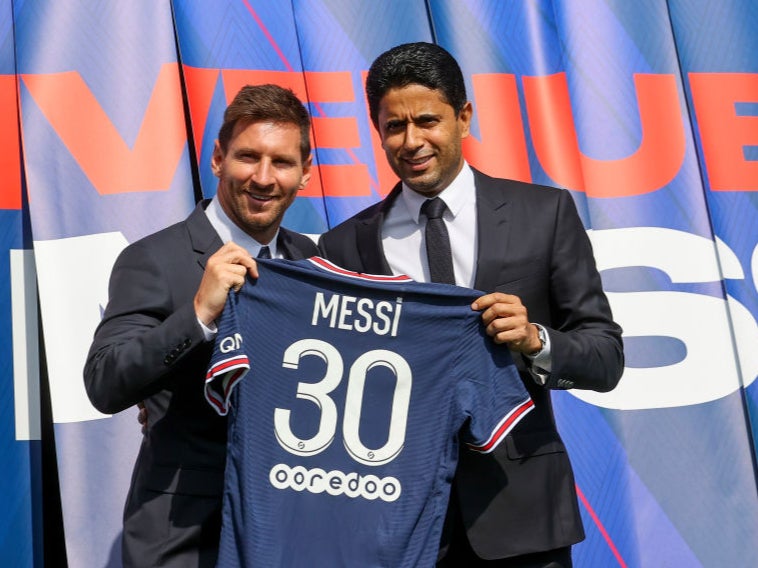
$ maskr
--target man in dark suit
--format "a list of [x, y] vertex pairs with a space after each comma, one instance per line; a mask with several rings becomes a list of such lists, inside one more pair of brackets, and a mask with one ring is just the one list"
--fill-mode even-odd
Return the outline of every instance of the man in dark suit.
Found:
[[310, 238], [279, 227], [285, 212], [310, 177], [310, 120], [306, 109], [291, 91], [272, 85], [244, 87], [227, 108], [212, 157], [212, 169], [219, 180], [215, 199], [201, 202], [186, 220], [129, 245], [117, 259], [111, 276], [108, 307], [96, 332], [84, 370], [85, 387], [94, 406], [104, 413], [116, 413], [143, 401], [149, 417], [124, 511], [123, 566], [215, 566], [220, 534], [222, 495], [226, 448], [227, 424], [203, 398], [203, 386], [215, 335], [215, 320], [220, 314], [230, 289], [239, 290], [247, 275], [258, 276], [254, 257], [265, 249], [275, 258], [301, 259], [319, 253]]
[[486, 176], [470, 167], [462, 157], [462, 139], [468, 135], [472, 112], [459, 66], [445, 50], [428, 42], [398, 46], [381, 55], [372, 65], [365, 83], [370, 113], [388, 160], [401, 181], [386, 198], [324, 234], [319, 243], [324, 255], [337, 264], [355, 271], [381, 274], [404, 273], [420, 281], [432, 281], [426, 249], [424, 202], [438, 196], [447, 207], [442, 216], [451, 246], [454, 283], [488, 292], [471, 306], [480, 311], [489, 336], [511, 351], [536, 408], [493, 454], [476, 455], [462, 448], [440, 550], [440, 566], [571, 567], [571, 545], [584, 538], [570, 462], [556, 428], [550, 398], [550, 389], [581, 388], [607, 392], [617, 384], [623, 369], [621, 329], [614, 321], [595, 265], [590, 243], [568, 191]]

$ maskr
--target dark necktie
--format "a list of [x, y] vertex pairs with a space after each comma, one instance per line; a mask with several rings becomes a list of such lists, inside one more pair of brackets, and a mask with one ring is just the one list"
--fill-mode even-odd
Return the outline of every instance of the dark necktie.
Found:
[[272, 259], [269, 246], [262, 246], [259, 251], [257, 258], [262, 259]]
[[424, 201], [420, 211], [427, 217], [425, 236], [427, 255], [429, 265], [431, 281], [436, 282], [454, 284], [455, 280], [449, 236], [442, 216], [447, 206], [439, 197]]

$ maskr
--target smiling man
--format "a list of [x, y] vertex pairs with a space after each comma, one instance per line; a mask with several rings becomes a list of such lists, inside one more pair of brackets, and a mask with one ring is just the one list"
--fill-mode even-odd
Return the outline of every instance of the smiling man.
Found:
[[227, 429], [226, 418], [217, 415], [203, 397], [203, 387], [215, 336], [215, 320], [221, 313], [229, 291], [240, 289], [247, 275], [258, 277], [254, 256], [294, 259], [305, 258], [319, 253], [311, 239], [280, 227], [284, 213], [310, 178], [310, 120], [306, 109], [291, 91], [273, 85], [244, 86], [226, 110], [212, 158], [212, 170], [219, 180], [215, 198], [201, 202], [187, 219], [130, 245], [119, 256], [111, 274], [108, 306], [96, 331], [84, 371], [85, 387], [94, 406], [103, 413], [116, 413], [143, 401], [149, 417], [124, 511], [123, 566], [212, 567], [216, 562], [220, 532]]
[[373, 274], [405, 274], [421, 282], [448, 282], [483, 292], [473, 304], [494, 342], [510, 351], [536, 407], [493, 453], [477, 455], [462, 446], [440, 549], [439, 567], [495, 566], [509, 568], [567, 568], [572, 565], [571, 546], [584, 537], [571, 466], [553, 416], [550, 390], [576, 388], [604, 391], [615, 388], [623, 369], [622, 329], [613, 321], [588, 238], [568, 191], [490, 177], [466, 164], [461, 143], [469, 134], [473, 108], [467, 99], [462, 72], [454, 58], [440, 46], [421, 42], [397, 46], [380, 55], [372, 64], [365, 83], [370, 115], [389, 163], [401, 181], [384, 199], [324, 234], [319, 244], [325, 257], [346, 269]]

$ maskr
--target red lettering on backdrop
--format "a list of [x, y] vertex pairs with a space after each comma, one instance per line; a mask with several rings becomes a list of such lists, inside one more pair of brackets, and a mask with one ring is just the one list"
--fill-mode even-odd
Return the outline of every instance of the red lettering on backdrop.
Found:
[[541, 164], [549, 176], [559, 185], [585, 192], [591, 197], [618, 197], [638, 195], [652, 192], [668, 184], [680, 170], [685, 156], [685, 136], [675, 77], [671, 75], [635, 74], [634, 79], [637, 95], [642, 137], [639, 147], [631, 156], [614, 160], [599, 160], [588, 157], [579, 150], [575, 127], [572, 115], [565, 74], [559, 73], [549, 76], [523, 77], [524, 93], [534, 147]]
[[301, 101], [307, 101], [307, 96], [304, 79], [302, 73], [296, 72], [280, 71], [258, 70], [230, 69], [222, 69], [221, 71], [224, 83], [224, 88], [227, 104], [231, 102], [234, 97], [244, 85], [266, 84], [270, 83], [279, 85], [283, 87], [291, 89]]
[[481, 142], [472, 135], [463, 140], [463, 150], [467, 161], [473, 166], [491, 176], [518, 180], [528, 182], [532, 181], [515, 77], [511, 74], [480, 74], [472, 76], [474, 95], [474, 109], [477, 115]]
[[21, 208], [21, 167], [19, 143], [17, 92], [15, 75], [0, 75], [0, 209], [12, 209], [16, 210]]
[[319, 148], [345, 149], [353, 163], [345, 164], [318, 164], [325, 197], [353, 197], [370, 195], [370, 178], [366, 164], [360, 162], [352, 149], [362, 147], [356, 117], [328, 117], [321, 111], [320, 103], [347, 103], [355, 100], [351, 74], [347, 72], [305, 72], [305, 79], [309, 100], [315, 108], [313, 115], [313, 131], [315, 145]]
[[163, 191], [169, 188], [185, 146], [186, 134], [177, 64], [164, 64], [159, 73], [133, 148], [131, 150], [77, 71], [42, 75], [22, 75], [23, 81], [31, 95], [98, 193], [102, 195], [142, 191]]
[[689, 76], [695, 113], [700, 131], [703, 154], [711, 189], [715, 191], [758, 191], [758, 161], [745, 160], [743, 146], [758, 146], [758, 116], [737, 116], [735, 103], [758, 103], [758, 74], [738, 73], [690, 73]]

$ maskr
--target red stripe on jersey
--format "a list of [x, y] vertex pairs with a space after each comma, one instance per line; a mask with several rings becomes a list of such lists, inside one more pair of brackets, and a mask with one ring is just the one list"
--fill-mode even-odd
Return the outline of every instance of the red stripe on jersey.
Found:
[[228, 413], [231, 392], [234, 387], [249, 369], [249, 360], [247, 356], [243, 355], [239, 355], [216, 363], [208, 372], [206, 376], [205, 387], [205, 398], [213, 407], [219, 415], [224, 416]]
[[405, 275], [390, 276], [386, 275], [378, 275], [354, 272], [340, 267], [321, 257], [313, 256], [308, 259], [311, 263], [329, 272], [362, 280], [371, 281], [394, 282], [413, 282], [412, 278]]
[[232, 358], [221, 361], [215, 364], [212, 368], [208, 370], [206, 377], [206, 381], [232, 368], [239, 366], [244, 366], [249, 367], [249, 360], [247, 356], [243, 355], [239, 355]]
[[499, 426], [495, 430], [487, 441], [481, 445], [467, 444], [470, 449], [482, 453], [488, 453], [495, 449], [504, 438], [523, 417], [534, 408], [534, 401], [530, 398], [510, 412]]

